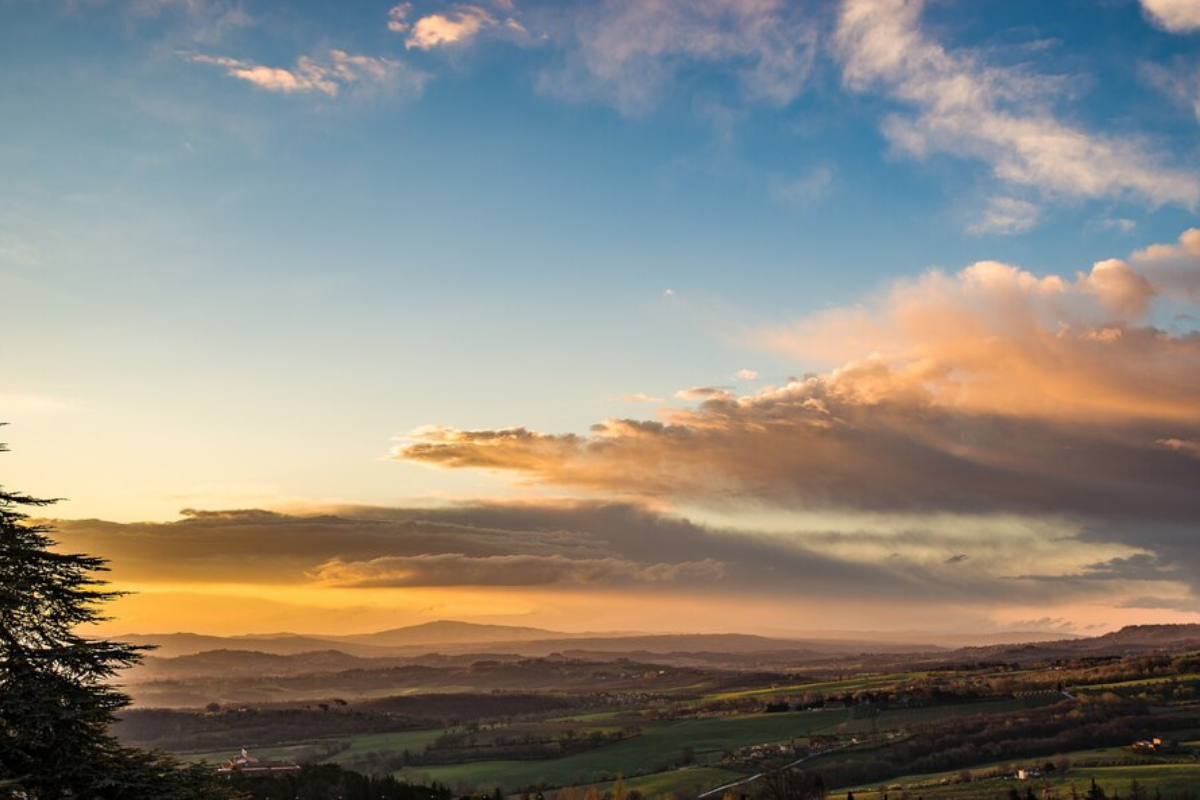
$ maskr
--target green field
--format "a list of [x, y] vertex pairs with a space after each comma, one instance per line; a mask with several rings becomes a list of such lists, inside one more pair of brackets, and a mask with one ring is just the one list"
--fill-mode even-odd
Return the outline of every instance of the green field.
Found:
[[[633, 776], [659, 773], [682, 760], [684, 747], [690, 747], [696, 764], [713, 764], [724, 752], [751, 745], [789, 742], [816, 733], [856, 734], [879, 730], [896, 730], [908, 726], [958, 716], [1015, 711], [1059, 701], [1058, 695], [1040, 695], [1014, 699], [883, 711], [874, 718], [855, 718], [849, 709], [700, 718], [671, 722], [642, 722], [642, 735], [624, 741], [560, 759], [529, 761], [491, 761], [449, 765], [410, 767], [402, 773], [413, 780], [433, 780], [454, 787], [517, 789], [539, 783], [554, 786], [590, 784], [615, 779], [618, 775]], [[659, 781], [670, 781], [678, 772], [664, 773]]]
[[794, 684], [713, 693], [704, 697], [703, 701], [712, 701], [800, 694], [808, 692], [835, 693], [894, 685], [922, 676], [924, 673], [905, 672], [880, 675], [867, 675], [843, 680]]
[[[406, 768], [401, 774], [413, 780], [433, 780], [454, 787], [519, 789], [528, 785], [575, 786], [610, 781], [623, 774], [628, 786], [638, 789], [645, 780], [653, 784], [642, 792], [650, 794], [686, 789], [707, 781], [706, 775], [720, 773], [717, 779], [703, 788], [711, 788], [736, 773], [710, 767], [728, 751], [755, 744], [784, 743], [816, 733], [854, 734], [896, 730], [949, 717], [1002, 713], [1058, 701], [1054, 694], [996, 701], [886, 710], [873, 717], [855, 717], [851, 709], [708, 717], [666, 722], [638, 721], [642, 734], [631, 739], [553, 760], [490, 761]], [[372, 753], [395, 755], [403, 751], [420, 752], [446, 730], [432, 729], [347, 736], [252, 750], [254, 756], [270, 759], [337, 762], [352, 766]], [[482, 731], [477, 735], [480, 741], [521, 730], [549, 734], [572, 725], [565, 720], [548, 721]], [[183, 754], [188, 761], [221, 762], [236, 754], [233, 750]], [[596, 730], [617, 729], [611, 714], [588, 714], [571, 720], [600, 723]], [[685, 747], [690, 749], [695, 769], [671, 770], [672, 766], [683, 763]]]
[[[639, 791], [647, 798], [665, 797], [675, 792], [697, 793], [744, 778], [744, 774], [730, 770], [714, 767], [688, 767], [680, 769], [651, 774], [623, 780], [624, 788]], [[575, 796], [580, 797], [590, 788], [596, 788], [601, 796], [613, 789], [615, 782], [607, 781], [586, 786], [573, 787]], [[556, 800], [564, 800], [561, 793]], [[562, 794], [568, 794], [571, 790], [565, 790]]]
[[1200, 680], [1200, 673], [1188, 673], [1187, 674], [1154, 676], [1143, 678], [1108, 683], [1083, 685], [1072, 690], [1086, 692], [1156, 685], [1166, 683], [1182, 683]]
[[346, 738], [341, 741], [349, 741], [351, 746], [328, 761], [341, 761], [371, 752], [395, 753], [406, 750], [419, 751], [442, 735], [446, 729], [426, 729], [372, 734], [364, 734]]
[[685, 747], [691, 747], [696, 762], [705, 763], [719, 758], [724, 751], [755, 744], [787, 742], [794, 738], [803, 738], [813, 733], [833, 730], [849, 720], [849, 711], [830, 712], [798, 712], [717, 717], [658, 723], [645, 723], [640, 736], [583, 753], [548, 761], [495, 761], [453, 765], [406, 768], [402, 774], [409, 777], [424, 776], [453, 787], [461, 785], [515, 789], [543, 783], [554, 786], [587, 784], [616, 779], [619, 775], [632, 776], [660, 772], [682, 759]]
[[[875, 725], [882, 729], [895, 729], [910, 725], [933, 722], [938, 720], [986, 714], [993, 715], [1052, 705], [1065, 699], [1060, 695], [1052, 694], [993, 700], [987, 700], [968, 703], [936, 705], [904, 709], [899, 708], [882, 711], [876, 718]], [[862, 732], [871, 728], [871, 722], [869, 718], [853, 719], [843, 728], [847, 732]]]
[[[302, 742], [294, 744], [251, 749], [250, 754], [258, 759], [285, 760], [298, 762], [319, 761], [346, 762], [371, 752], [398, 753], [404, 750], [420, 751], [443, 733], [446, 729], [426, 729], [379, 733], [371, 733]], [[237, 748], [217, 751], [192, 752], [177, 754], [181, 759], [192, 762], [205, 761], [216, 763], [223, 762], [238, 754]], [[344, 744], [349, 744], [348, 748], [342, 749]]]

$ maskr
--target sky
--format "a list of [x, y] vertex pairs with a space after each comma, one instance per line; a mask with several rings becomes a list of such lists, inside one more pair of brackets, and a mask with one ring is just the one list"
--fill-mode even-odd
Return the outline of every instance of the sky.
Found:
[[63, 547], [111, 559], [111, 632], [360, 632], [447, 618], [568, 630], [1107, 631], [1128, 623], [1200, 622], [1200, 0], [651, 0], [310, 3], [263, 0], [0, 0], [0, 412], [4, 486], [61, 501], [49, 511]]

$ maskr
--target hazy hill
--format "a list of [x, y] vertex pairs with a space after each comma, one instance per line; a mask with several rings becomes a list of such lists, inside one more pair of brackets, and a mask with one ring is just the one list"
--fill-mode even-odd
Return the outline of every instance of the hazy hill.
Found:
[[855, 643], [861, 647], [884, 644], [916, 649], [922, 644], [942, 648], [955, 648], [1036, 642], [1055, 641], [1084, 638], [1077, 635], [1058, 632], [1032, 631], [1007, 631], [987, 633], [944, 633], [912, 630], [908, 631], [849, 631], [828, 630], [791, 634], [773, 633], [777, 637], [795, 639], [849, 643]]
[[[1133, 626], [1095, 638], [1071, 638], [1040, 632], [1013, 632], [1000, 634], [850, 633], [823, 631], [814, 637], [772, 637], [738, 633], [684, 634], [567, 633], [530, 627], [440, 621], [364, 634], [317, 636], [287, 634], [225, 637], [183, 633], [114, 637], [135, 644], [156, 646], [151, 656], [159, 660], [209, 653], [206, 658], [181, 663], [173, 674], [218, 674], [224, 669], [263, 668], [274, 674], [295, 674], [353, 668], [353, 659], [409, 659], [434, 653], [452, 657], [484, 653], [538, 658], [562, 652], [589, 658], [664, 658], [676, 664], [687, 663], [730, 666], [747, 656], [746, 665], [784, 664], [789, 659], [804, 660], [868, 654], [899, 656], [908, 653], [946, 653], [965, 642], [964, 657], [973, 658], [1067, 657], [1092, 653], [1124, 654], [1200, 640], [1200, 625]], [[271, 661], [269, 656], [295, 656], [293, 662]], [[258, 654], [235, 662], [232, 652]], [[345, 657], [341, 662], [331, 651]]]
[[1177, 625], [1135, 625], [1095, 637], [1013, 645], [967, 648], [959, 651], [974, 659], [1026, 662], [1040, 660], [1122, 656], [1134, 655], [1161, 650], [1176, 650], [1200, 647], [1200, 625], [1195, 624]]
[[314, 651], [297, 654], [280, 654], [241, 650], [222, 649], [175, 657], [146, 656], [141, 663], [124, 672], [122, 681], [131, 682], [201, 676], [219, 676], [230, 679], [246, 677], [285, 676], [385, 667], [399, 665], [407, 660], [392, 658], [363, 658], [335, 650]]
[[1200, 624], [1165, 624], [1163, 625], [1141, 625], [1127, 626], [1117, 631], [1102, 635], [1091, 640], [1099, 646], [1108, 645], [1146, 647], [1172, 647], [1180, 645], [1200, 645]]
[[[529, 627], [482, 624], [443, 620], [365, 634], [342, 635], [325, 637], [331, 640], [383, 647], [438, 646], [448, 644], [470, 644], [504, 642], [522, 642], [539, 640], [572, 638], [577, 635]], [[592, 634], [578, 634], [584, 636]]]
[[318, 651], [337, 650], [347, 654], [362, 657], [382, 657], [390, 654], [389, 649], [348, 642], [291, 634], [280, 634], [267, 637], [226, 637], [186, 633], [166, 634], [132, 634], [115, 636], [114, 639], [127, 643], [155, 647], [151, 654], [160, 658], [174, 658], [218, 650], [242, 651], [281, 655], [291, 655]]
[[850, 642], [823, 640], [787, 640], [747, 634], [719, 634], [603, 635], [581, 635], [568, 638], [557, 638], [512, 642], [493, 642], [493, 649], [504, 651], [514, 648], [526, 656], [544, 656], [559, 652], [585, 652], [591, 655], [604, 654], [675, 654], [712, 652], [730, 654], [773, 653], [787, 652], [807, 656], [817, 654], [839, 654], [875, 651], [881, 652], [939, 650], [931, 645], [906, 646], [883, 643]]

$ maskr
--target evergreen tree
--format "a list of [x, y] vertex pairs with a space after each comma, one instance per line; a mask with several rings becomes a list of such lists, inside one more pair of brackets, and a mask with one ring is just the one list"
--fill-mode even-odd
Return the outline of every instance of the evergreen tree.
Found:
[[94, 574], [106, 571], [105, 560], [93, 556], [55, 552], [49, 526], [30, 522], [25, 510], [53, 503], [0, 488], [0, 797], [23, 797], [32, 800], [56, 800], [70, 798], [179, 798], [224, 797], [228, 794], [208, 771], [183, 769], [167, 756], [122, 747], [107, 731], [116, 711], [129, 703], [128, 698], [107, 685], [117, 671], [138, 661], [139, 648], [103, 639], [85, 638], [79, 628], [105, 619], [97, 607], [120, 594], [106, 589]]

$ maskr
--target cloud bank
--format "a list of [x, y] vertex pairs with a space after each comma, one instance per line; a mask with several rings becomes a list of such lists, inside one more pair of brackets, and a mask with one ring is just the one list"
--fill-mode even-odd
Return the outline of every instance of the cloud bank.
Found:
[[[1038, 275], [1015, 266], [984, 260], [952, 274], [935, 271], [893, 284], [863, 305], [829, 310], [788, 325], [761, 328], [755, 340], [802, 363], [836, 365], [745, 396], [711, 386], [683, 390], [676, 397], [693, 405], [664, 409], [656, 420], [610, 419], [595, 424], [587, 435], [542, 433], [523, 427], [483, 430], [428, 426], [409, 433], [393, 453], [396, 459], [456, 469], [483, 469], [509, 473], [527, 482], [717, 507], [758, 503], [789, 511], [1058, 515], [1082, 521], [1085, 540], [1150, 548], [1162, 564], [1200, 566], [1200, 543], [1190, 531], [1200, 516], [1200, 450], [1200, 337], [1193, 317], [1200, 284], [1200, 231], [1188, 230], [1176, 243], [1151, 246], [1122, 259], [1103, 260], [1070, 276]], [[1097, 571], [1080, 568], [1075, 575], [1093, 580]]]
[[632, 591], [688, 598], [755, 597], [778, 604], [841, 600], [917, 605], [951, 602], [980, 609], [1008, 604], [1019, 580], [1023, 597], [1046, 603], [1071, 602], [1113, 593], [1130, 598], [1168, 597], [1182, 603], [1181, 577], [1156, 555], [1121, 544], [1081, 543], [1079, 526], [1066, 522], [1042, 522], [1029, 518], [914, 517], [851, 521], [809, 519], [787, 534], [764, 534], [699, 523], [632, 504], [609, 502], [546, 502], [520, 505], [475, 504], [443, 509], [349, 507], [315, 515], [294, 515], [256, 510], [190, 513], [184, 520], [166, 523], [114, 523], [95, 520], [63, 520], [54, 522], [64, 547], [96, 553], [112, 560], [116, 582], [141, 588], [167, 586], [178, 592], [193, 584], [215, 592], [222, 585], [287, 589], [410, 590], [428, 588], [463, 588], [622, 595]]

